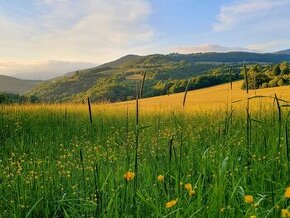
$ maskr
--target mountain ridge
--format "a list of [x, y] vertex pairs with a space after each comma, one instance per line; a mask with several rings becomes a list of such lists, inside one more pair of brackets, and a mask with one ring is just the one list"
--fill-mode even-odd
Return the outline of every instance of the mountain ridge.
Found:
[[37, 85], [38, 85], [44, 81], [38, 80], [24, 80], [13, 77], [12, 76], [0, 75], [0, 92], [9, 93], [19, 94], [23, 94], [31, 89]]
[[[173, 82], [175, 85], [174, 91], [183, 91], [182, 88], [187, 80], [193, 77], [200, 79], [210, 79], [215, 81], [214, 84], [225, 81], [225, 76], [228, 72], [228, 65], [234, 65], [235, 75], [237, 80], [239, 76], [237, 73], [245, 61], [248, 65], [252, 63], [271, 64], [278, 63], [282, 61], [290, 62], [290, 55], [284, 54], [241, 52], [234, 52], [220, 53], [213, 52], [209, 53], [185, 54], [172, 53], [166, 55], [162, 54], [154, 54], [141, 56], [137, 55], [127, 55], [113, 61], [92, 68], [76, 71], [72, 73], [67, 77], [63, 77], [41, 84], [27, 94], [34, 95], [45, 101], [53, 102], [58, 101], [81, 101], [90, 96], [93, 101], [121, 101], [134, 98], [135, 92], [135, 83], [134, 79], [138, 78], [146, 72], [146, 80], [144, 89], [145, 97], [148, 97], [165, 94], [170, 91]], [[200, 77], [207, 74], [206, 78]]]
[[37, 96], [44, 101], [78, 101], [92, 95], [92, 100], [97, 101], [116, 101], [134, 98], [134, 92], [132, 87], [134, 86], [133, 78], [139, 78], [146, 70], [147, 76], [146, 84], [155, 90], [150, 92], [144, 91], [148, 97], [161, 94], [154, 89], [159, 86], [166, 86], [169, 81], [186, 80], [192, 77], [210, 73], [210, 70], [218, 69], [224, 65], [241, 65], [245, 62], [250, 63], [272, 64], [284, 61], [290, 62], [290, 54], [287, 53], [288, 50], [284, 50], [273, 53], [257, 53], [241, 51], [236, 51], [220, 53], [216, 52], [185, 54], [172, 53], [170, 54], [153, 54], [140, 56], [140, 55], [129, 54], [117, 59], [95, 67], [74, 71], [67, 73], [62, 76], [46, 81], [38, 81], [24, 80], [29, 86], [20, 90], [17, 85], [11, 81], [9, 85], [10, 89], [6, 88], [2, 90], [14, 93], [25, 93]]
[[274, 54], [285, 54], [283, 55], [287, 54], [285, 55], [290, 55], [290, 49], [285, 49], [287, 50], [283, 50], [275, 52]]

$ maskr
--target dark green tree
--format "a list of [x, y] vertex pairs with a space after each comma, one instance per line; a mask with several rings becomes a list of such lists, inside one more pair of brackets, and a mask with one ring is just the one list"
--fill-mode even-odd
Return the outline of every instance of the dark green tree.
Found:
[[275, 66], [272, 71], [271, 74], [272, 76], [276, 76], [281, 74], [281, 72], [280, 65], [278, 64], [276, 65]]
[[8, 102], [8, 96], [4, 93], [0, 93], [0, 104], [3, 104]]

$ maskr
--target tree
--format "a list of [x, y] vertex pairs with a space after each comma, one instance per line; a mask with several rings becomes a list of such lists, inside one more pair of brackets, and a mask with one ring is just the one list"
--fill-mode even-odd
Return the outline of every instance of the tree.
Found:
[[261, 87], [264, 88], [268, 88], [269, 86], [269, 84], [265, 82], [266, 83], [263, 83]]
[[38, 103], [39, 102], [39, 98], [37, 96], [33, 95], [29, 97], [29, 102], [32, 103]]
[[288, 66], [282, 70], [282, 74], [290, 74], [290, 70]]
[[255, 65], [249, 70], [256, 73], [260, 73], [261, 72], [263, 68], [260, 64], [257, 64]]
[[283, 70], [287, 68], [289, 68], [289, 66], [288, 62], [284, 61], [285, 62], [281, 62], [280, 65], [280, 69]]
[[[266, 74], [262, 73], [256, 73], [252, 71], [251, 70], [248, 74], [248, 88], [251, 89], [257, 89], [263, 85], [264, 83], [268, 83], [270, 80], [270, 79]], [[245, 80], [242, 87], [243, 88], [245, 89], [246, 87]]]
[[277, 82], [278, 82], [277, 78], [272, 79], [269, 83], [269, 87], [276, 87], [277, 86]]
[[272, 76], [276, 76], [281, 74], [281, 71], [280, 66], [278, 63], [273, 69], [271, 73]]
[[280, 79], [277, 83], [278, 86], [283, 86], [284, 84], [284, 83], [283, 79]]
[[170, 87], [169, 92], [170, 93], [175, 93], [182, 92], [184, 91], [187, 84], [186, 80], [179, 80], [175, 82], [174, 81], [174, 85]]
[[0, 93], [0, 104], [3, 104], [8, 102], [8, 96], [4, 93]]

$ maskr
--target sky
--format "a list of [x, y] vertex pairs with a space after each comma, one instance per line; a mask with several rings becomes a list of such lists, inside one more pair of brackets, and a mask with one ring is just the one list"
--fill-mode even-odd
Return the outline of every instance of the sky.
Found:
[[261, 52], [271, 52], [290, 48], [290, 32], [288, 28], [290, 24], [289, 14], [290, 8], [290, 0], [24, 0], [0, 0], [0, 74], [11, 75], [21, 78], [38, 79], [47, 79], [74, 70], [90, 67], [116, 59], [127, 54], [134, 54], [143, 55], [157, 53], [166, 54], [174, 52], [185, 53], [207, 52], [211, 51], [222, 52], [237, 50]]

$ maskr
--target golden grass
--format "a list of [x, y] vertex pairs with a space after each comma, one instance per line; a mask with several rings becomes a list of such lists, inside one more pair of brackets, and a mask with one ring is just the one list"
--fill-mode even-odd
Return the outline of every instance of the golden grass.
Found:
[[[187, 94], [186, 105], [186, 110], [200, 109], [207, 110], [222, 108], [230, 104], [231, 101], [244, 100], [234, 104], [244, 107], [247, 96], [246, 91], [241, 89], [242, 83], [244, 81], [238, 81], [233, 83], [233, 89], [231, 92], [229, 83], [201, 89], [189, 91]], [[139, 101], [140, 108], [148, 110], [153, 109], [170, 109], [175, 110], [182, 109], [182, 104], [184, 93], [179, 93], [175, 94], [142, 99]], [[290, 86], [285, 86], [281, 87], [259, 89], [255, 91], [253, 90], [249, 90], [249, 97], [254, 96], [270, 96], [274, 97], [274, 93], [280, 98], [287, 100], [290, 100]], [[109, 105], [116, 107], [127, 105], [130, 107], [134, 105], [136, 101], [132, 100], [134, 101], [122, 102]], [[261, 101], [265, 102], [274, 101], [269, 99], [268, 100], [263, 98], [263, 100], [259, 99], [253, 100], [250, 101], [262, 102]]]
[[[140, 99], [139, 102], [140, 111], [142, 114], [149, 113], [169, 113], [173, 111], [178, 112], [184, 111], [194, 113], [198, 111], [213, 113], [218, 110], [224, 110], [230, 107], [231, 100], [234, 101], [243, 100], [233, 104], [234, 109], [238, 109], [245, 110], [246, 100], [247, 96], [246, 91], [241, 89], [242, 81], [233, 82], [233, 89], [231, 92], [229, 83], [201, 89], [190, 91], [187, 93], [186, 104], [185, 108], [182, 107], [182, 104], [184, 93], [173, 94], [155, 97]], [[92, 108], [93, 112], [105, 113], [118, 116], [125, 113], [126, 110], [133, 111], [135, 110], [135, 100], [116, 103], [92, 104]], [[43, 111], [47, 110], [68, 111], [78, 111], [84, 113], [88, 113], [88, 107], [87, 103], [82, 104], [67, 103], [63, 104], [53, 104], [49, 105], [45, 104], [31, 105], [25, 105], [21, 106], [24, 110], [27, 109], [32, 112], [41, 110]], [[280, 98], [290, 101], [290, 86], [284, 86], [282, 87], [268, 88], [249, 91], [249, 97], [254, 96], [270, 96], [274, 97], [274, 93]], [[251, 100], [251, 105], [261, 106], [263, 103], [263, 107], [268, 106], [272, 107], [273, 98], [259, 98]], [[19, 110], [19, 105], [9, 106], [9, 110]], [[255, 107], [251, 107], [253, 110]]]

